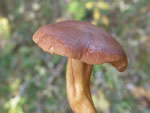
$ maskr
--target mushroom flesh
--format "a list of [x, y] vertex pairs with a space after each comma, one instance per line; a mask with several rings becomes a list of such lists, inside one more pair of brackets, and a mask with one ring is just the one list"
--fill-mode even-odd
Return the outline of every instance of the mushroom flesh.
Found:
[[34, 33], [33, 37], [33, 41], [41, 48], [46, 52], [53, 54], [56, 54], [68, 57], [68, 60], [66, 74], [67, 94], [70, 106], [74, 113], [97, 113], [92, 100], [90, 89], [90, 79], [92, 68], [94, 64], [98, 64], [109, 63], [113, 65], [117, 70], [121, 72], [125, 70], [127, 66], [127, 58], [125, 53], [123, 49], [119, 43], [110, 35], [107, 33], [101, 28], [95, 26], [87, 22], [77, 21], [69, 20], [71, 21], [64, 21], [53, 24], [49, 24], [41, 27]]

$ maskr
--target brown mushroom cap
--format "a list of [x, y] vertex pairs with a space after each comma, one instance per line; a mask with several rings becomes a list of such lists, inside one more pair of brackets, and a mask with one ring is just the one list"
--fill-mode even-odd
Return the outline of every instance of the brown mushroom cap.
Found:
[[33, 38], [34, 42], [38, 44], [40, 48], [49, 53], [56, 54], [69, 57], [70, 58], [77, 59], [88, 64], [97, 64], [110, 63], [117, 68], [120, 72], [125, 70], [127, 66], [127, 58], [122, 47], [120, 45], [116, 40], [102, 29], [95, 26], [87, 22], [75, 21], [64, 21], [53, 24], [49, 24], [38, 29], [33, 36]]

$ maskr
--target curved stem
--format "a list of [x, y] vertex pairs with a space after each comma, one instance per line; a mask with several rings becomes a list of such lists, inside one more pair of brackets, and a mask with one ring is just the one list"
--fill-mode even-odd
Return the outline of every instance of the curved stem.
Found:
[[87, 64], [82, 62], [78, 60], [72, 59], [68, 59], [67, 70], [66, 76], [67, 86], [67, 92], [69, 103], [74, 113], [97, 113], [93, 103], [90, 91], [90, 77], [92, 69], [92, 65]]

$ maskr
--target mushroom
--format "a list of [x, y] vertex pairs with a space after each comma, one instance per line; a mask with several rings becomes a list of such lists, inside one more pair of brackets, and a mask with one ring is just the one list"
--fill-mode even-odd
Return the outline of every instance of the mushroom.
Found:
[[70, 21], [64, 21], [53, 24], [49, 24], [39, 28], [34, 34], [33, 37], [33, 41], [41, 48], [46, 52], [53, 54], [56, 54], [68, 57], [68, 60], [66, 74], [67, 95], [68, 97], [69, 103], [74, 113], [97, 113], [92, 100], [90, 89], [90, 77], [93, 65], [94, 64], [98, 64], [109, 63], [113, 65], [118, 71], [122, 72], [126, 69], [127, 65], [127, 58], [123, 49], [119, 43], [111, 36], [102, 29], [95, 26], [87, 22], [68, 20]]

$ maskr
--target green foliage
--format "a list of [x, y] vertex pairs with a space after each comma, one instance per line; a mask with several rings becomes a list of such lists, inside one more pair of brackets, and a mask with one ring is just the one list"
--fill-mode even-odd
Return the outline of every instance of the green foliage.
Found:
[[82, 2], [77, 1], [79, 0], [74, 0], [68, 5], [68, 9], [72, 14], [73, 18], [76, 20], [82, 20], [86, 19], [84, 18], [86, 15], [86, 10], [84, 6], [84, 3]]

